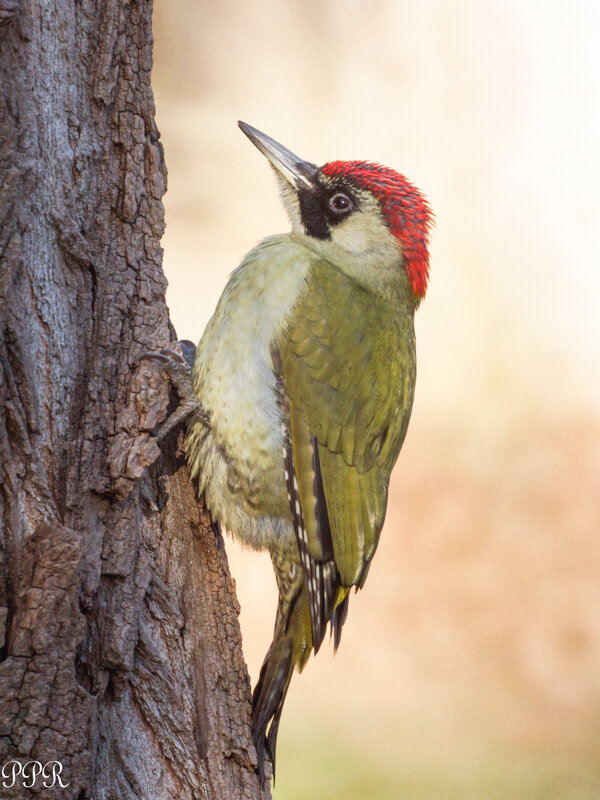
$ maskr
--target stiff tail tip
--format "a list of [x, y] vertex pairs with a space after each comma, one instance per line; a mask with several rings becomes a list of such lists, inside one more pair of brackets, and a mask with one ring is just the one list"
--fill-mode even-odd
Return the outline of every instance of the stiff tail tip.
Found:
[[301, 670], [308, 658], [312, 645], [310, 618], [307, 597], [303, 581], [300, 582], [300, 590], [292, 599], [287, 613], [281, 607], [278, 614], [273, 640], [263, 664], [253, 695], [252, 720], [252, 732], [257, 754], [259, 774], [262, 786], [265, 781], [265, 760], [271, 763], [274, 780], [275, 774], [276, 744], [279, 724], [284, 702], [294, 669], [297, 665]]
[[257, 753], [259, 777], [262, 787], [265, 783], [265, 762], [267, 758], [270, 762], [274, 781], [275, 773], [276, 743], [279, 723], [284, 702], [294, 668], [291, 636], [279, 640], [276, 635], [263, 664], [258, 682], [253, 694], [252, 725], [252, 733]]

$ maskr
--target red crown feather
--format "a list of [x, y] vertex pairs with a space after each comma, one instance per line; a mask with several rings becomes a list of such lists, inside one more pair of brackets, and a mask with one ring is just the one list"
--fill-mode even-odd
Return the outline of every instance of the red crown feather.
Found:
[[420, 298], [425, 295], [429, 274], [429, 256], [428, 252], [429, 234], [433, 219], [433, 215], [427, 201], [418, 189], [400, 173], [378, 164], [361, 161], [333, 161], [324, 165], [321, 171], [329, 177], [342, 179], [351, 182], [359, 189], [365, 189], [372, 193], [380, 202], [384, 217], [392, 233], [401, 243], [405, 261], [405, 266], [414, 294]]

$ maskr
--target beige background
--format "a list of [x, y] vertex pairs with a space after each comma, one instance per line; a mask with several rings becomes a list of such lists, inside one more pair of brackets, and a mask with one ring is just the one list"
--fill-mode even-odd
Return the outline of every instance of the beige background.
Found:
[[[314, 163], [348, 157], [376, 160], [400, 170], [425, 191], [436, 214], [430, 290], [417, 318], [419, 365], [416, 405], [407, 440], [393, 476], [388, 520], [364, 591], [353, 597], [340, 651], [334, 659], [325, 647], [292, 684], [281, 726], [276, 798], [560, 798], [590, 800], [600, 797], [600, 282], [598, 184], [600, 177], [600, 12], [590, 2], [555, 3], [481, 0], [249, 2], [164, 0], [156, 4], [154, 88], [169, 173], [165, 261], [172, 317], [180, 337], [198, 340], [230, 272], [256, 240], [287, 228], [270, 169], [234, 124], [241, 117]], [[246, 654], [254, 681], [271, 636], [275, 608], [274, 581], [267, 556], [241, 552], [229, 541], [230, 565], [238, 583]]]

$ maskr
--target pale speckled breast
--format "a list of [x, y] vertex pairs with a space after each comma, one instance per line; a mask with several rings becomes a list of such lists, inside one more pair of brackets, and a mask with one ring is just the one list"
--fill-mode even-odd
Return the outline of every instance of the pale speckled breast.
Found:
[[295, 235], [281, 235], [261, 242], [232, 275], [198, 346], [193, 375], [194, 389], [211, 418], [211, 429], [207, 430], [199, 420], [191, 420], [186, 439], [186, 454], [192, 476], [205, 496], [209, 510], [230, 532], [251, 546], [260, 549], [266, 548], [273, 537], [293, 537], [283, 469], [283, 426], [277, 399], [277, 389], [271, 361], [271, 345], [282, 330], [296, 302], [303, 292], [315, 255], [303, 246]]

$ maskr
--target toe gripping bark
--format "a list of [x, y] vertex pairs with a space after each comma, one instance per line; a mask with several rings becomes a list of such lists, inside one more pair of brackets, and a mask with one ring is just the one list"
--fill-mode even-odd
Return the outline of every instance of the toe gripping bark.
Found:
[[210, 416], [204, 409], [193, 389], [192, 382], [192, 371], [196, 348], [194, 344], [188, 340], [184, 340], [174, 343], [174, 347], [167, 347], [158, 352], [149, 353], [142, 358], [159, 364], [167, 374], [178, 394], [180, 399], [180, 404], [161, 426], [157, 432], [156, 436], [160, 441], [179, 424], [193, 415], [199, 417], [206, 426], [210, 428]]

